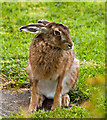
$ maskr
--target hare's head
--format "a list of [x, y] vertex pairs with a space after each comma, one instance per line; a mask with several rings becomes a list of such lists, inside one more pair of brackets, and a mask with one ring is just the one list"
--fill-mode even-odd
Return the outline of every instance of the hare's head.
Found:
[[70, 29], [66, 26], [60, 23], [60, 24], [52, 22], [50, 22], [46, 20], [42, 19], [43, 20], [39, 20], [38, 23], [34, 24], [30, 24], [22, 27], [21, 26], [20, 31], [24, 30], [22, 31], [27, 31], [33, 33], [38, 33], [36, 32], [44, 33], [46, 35], [46, 39], [44, 38], [46, 42], [52, 45], [52, 46], [60, 48], [66, 50], [72, 49], [73, 43], [70, 37], [69, 30]]

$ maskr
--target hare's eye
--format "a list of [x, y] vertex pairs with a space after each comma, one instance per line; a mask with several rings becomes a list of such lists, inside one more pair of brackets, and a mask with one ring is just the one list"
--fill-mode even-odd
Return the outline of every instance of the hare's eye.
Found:
[[60, 36], [60, 31], [56, 30], [54, 32], [55, 35]]

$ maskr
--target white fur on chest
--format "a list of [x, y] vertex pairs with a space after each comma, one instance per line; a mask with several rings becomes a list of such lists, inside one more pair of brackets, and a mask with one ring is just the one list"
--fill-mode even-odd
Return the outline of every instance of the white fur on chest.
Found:
[[[40, 93], [44, 95], [48, 98], [54, 98], [54, 96], [56, 89], [58, 81], [59, 80], [48, 80], [46, 81], [40, 80], [38, 84], [40, 92]], [[67, 82], [69, 82], [67, 76], [65, 76], [63, 80], [63, 86], [62, 95], [63, 95], [68, 92], [69, 92], [69, 88], [67, 88], [66, 83]]]
[[[39, 85], [38, 83], [40, 91], [40, 92], [48, 98], [54, 98], [55, 90], [56, 92], [57, 82], [58, 84], [57, 77], [60, 75], [56, 75], [58, 76], [54, 79], [52, 80], [42, 81], [44, 80], [39, 81]], [[77, 67], [79, 67], [79, 60], [76, 59], [75, 58], [70, 72], [65, 76], [63, 80], [63, 84], [62, 95], [64, 95], [64, 94], [69, 92], [72, 88], [73, 86], [73, 84], [75, 81], [74, 77], [73, 79], [74, 74], [72, 73], [75, 73]]]
[[[57, 76], [54, 76], [53, 75], [52, 80], [39, 80], [38, 85], [40, 93], [47, 97], [48, 98], [54, 98], [54, 96], [56, 89], [58, 81], [59, 80], [57, 80], [59, 75], [55, 75]], [[74, 60], [74, 61], [72, 65], [71, 70], [65, 77], [64, 75], [63, 84], [62, 95], [64, 95], [64, 94], [69, 92], [72, 88], [73, 84], [75, 81], [75, 79], [73, 78], [75, 71], [76, 73], [76, 68], [80, 67], [79, 66], [79, 60], [75, 59]], [[29, 64], [29, 69], [31, 72], [31, 67]], [[32, 73], [32, 77], [35, 77], [33, 75]]]

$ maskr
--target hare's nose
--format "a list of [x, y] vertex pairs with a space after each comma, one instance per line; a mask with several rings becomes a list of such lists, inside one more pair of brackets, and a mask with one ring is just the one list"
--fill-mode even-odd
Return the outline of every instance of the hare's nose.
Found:
[[71, 49], [72, 49], [72, 47], [69, 43], [68, 45], [68, 48]]

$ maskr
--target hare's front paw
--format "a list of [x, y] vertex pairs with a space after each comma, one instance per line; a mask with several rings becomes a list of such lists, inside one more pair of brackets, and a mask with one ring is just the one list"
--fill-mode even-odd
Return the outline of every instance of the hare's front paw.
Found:
[[51, 110], [53, 110], [59, 107], [61, 107], [61, 98], [60, 98], [56, 100], [55, 99], [53, 104], [53, 106], [52, 104]]
[[53, 104], [51, 108], [51, 110], [53, 110], [59, 107], [61, 107], [61, 105]]
[[65, 94], [62, 98], [62, 104], [64, 107], [68, 107], [70, 103], [70, 98], [68, 94]]
[[35, 112], [37, 109], [36, 105], [34, 105], [30, 104], [29, 108], [29, 112]]

